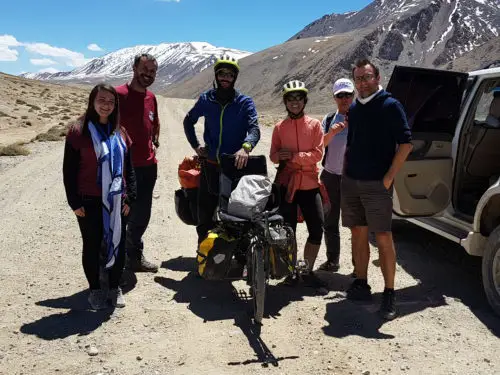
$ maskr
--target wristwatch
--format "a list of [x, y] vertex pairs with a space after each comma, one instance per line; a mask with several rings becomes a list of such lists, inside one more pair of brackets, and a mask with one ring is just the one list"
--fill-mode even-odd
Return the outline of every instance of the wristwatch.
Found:
[[250, 152], [251, 152], [253, 147], [252, 146], [249, 142], [244, 142], [246, 143], [243, 143], [242, 147], [245, 151]]
[[160, 144], [158, 140], [154, 140], [153, 143], [153, 145], [157, 148], [159, 148]]

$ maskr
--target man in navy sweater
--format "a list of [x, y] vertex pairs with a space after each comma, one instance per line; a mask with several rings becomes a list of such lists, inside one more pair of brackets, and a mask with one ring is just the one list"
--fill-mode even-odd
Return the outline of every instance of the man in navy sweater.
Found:
[[352, 230], [352, 248], [355, 265], [356, 279], [347, 291], [347, 298], [354, 300], [371, 300], [371, 289], [367, 281], [367, 275], [370, 252], [368, 238], [369, 231], [375, 233], [385, 285], [381, 306], [379, 312], [384, 319], [391, 320], [397, 316], [395, 301], [394, 284], [396, 264], [395, 250], [391, 231], [392, 221], [392, 206], [393, 180], [412, 150], [411, 135], [403, 106], [379, 85], [380, 81], [379, 69], [365, 58], [356, 62], [352, 72], [358, 96], [348, 111], [348, 134], [341, 191], [342, 224]]

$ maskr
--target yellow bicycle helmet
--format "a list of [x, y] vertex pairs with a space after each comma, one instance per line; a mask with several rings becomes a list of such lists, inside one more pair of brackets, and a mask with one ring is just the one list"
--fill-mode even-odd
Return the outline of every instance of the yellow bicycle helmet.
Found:
[[238, 73], [240, 69], [238, 62], [238, 60], [226, 53], [225, 53], [220, 56], [217, 59], [214, 66], [214, 71], [216, 71], [224, 67], [231, 68], [233, 69], [231, 70], [236, 70], [236, 73]]
[[306, 87], [304, 82], [297, 80], [292, 80], [285, 84], [282, 89], [282, 95], [284, 96], [292, 92], [302, 92], [306, 94], [307, 95], [308, 94], [308, 90]]

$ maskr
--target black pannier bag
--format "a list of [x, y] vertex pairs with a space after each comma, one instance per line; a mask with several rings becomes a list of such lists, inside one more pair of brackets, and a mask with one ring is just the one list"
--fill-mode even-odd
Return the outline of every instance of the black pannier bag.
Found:
[[177, 216], [186, 224], [196, 226], [198, 222], [197, 217], [197, 200], [198, 188], [193, 188], [189, 189], [181, 188], [175, 191], [175, 208]]

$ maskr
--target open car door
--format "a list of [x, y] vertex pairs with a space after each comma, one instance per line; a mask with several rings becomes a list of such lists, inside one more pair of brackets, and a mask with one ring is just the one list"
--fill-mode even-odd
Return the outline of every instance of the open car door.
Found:
[[394, 212], [401, 216], [432, 216], [437, 215], [446, 209], [450, 203], [452, 196], [452, 173], [453, 167], [452, 142], [458, 122], [463, 95], [466, 87], [468, 75], [464, 73], [410, 67], [396, 66], [391, 76], [387, 89], [404, 106], [412, 133], [413, 150], [394, 180]]

